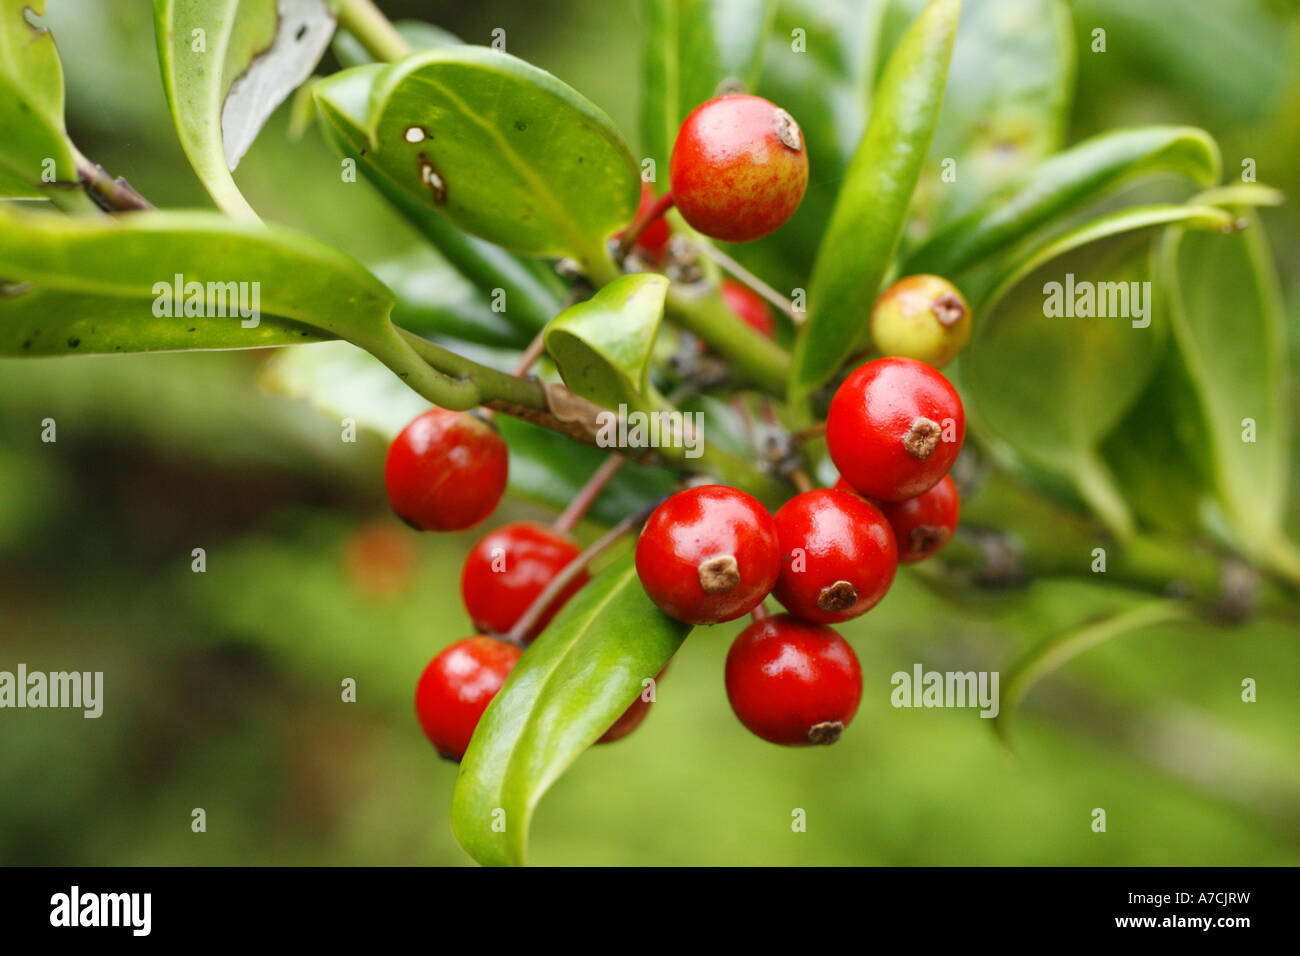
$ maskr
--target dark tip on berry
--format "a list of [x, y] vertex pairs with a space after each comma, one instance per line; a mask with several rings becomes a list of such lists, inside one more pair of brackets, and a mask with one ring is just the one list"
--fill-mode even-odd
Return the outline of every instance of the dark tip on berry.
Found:
[[952, 293], [945, 293], [937, 298], [930, 308], [940, 324], [946, 328], [951, 328], [960, 322], [966, 315], [966, 308], [960, 297]]
[[796, 152], [801, 151], [803, 147], [801, 131], [797, 123], [789, 113], [783, 109], [777, 108], [775, 112], [775, 118], [774, 123], [776, 135], [785, 146]]
[[817, 600], [817, 607], [826, 612], [831, 613], [843, 611], [853, 606], [858, 600], [858, 593], [850, 582], [843, 580], [839, 580], [821, 590]]
[[909, 539], [909, 548], [912, 553], [926, 553], [937, 550], [947, 543], [950, 533], [948, 528], [943, 526], [920, 525], [912, 529]]
[[394, 510], [394, 514], [405, 524], [409, 527], [418, 532], [423, 532], [425, 529], [413, 521], [407, 518]]
[[732, 95], [738, 95], [746, 93], [746, 84], [740, 79], [733, 76], [729, 76], [720, 81], [715, 90], [714, 96], [718, 97]]
[[698, 574], [701, 587], [707, 593], [716, 593], [736, 587], [741, 582], [738, 564], [734, 555], [726, 554], [708, 558], [699, 565]]
[[919, 460], [927, 460], [938, 445], [941, 435], [941, 427], [931, 419], [919, 416], [912, 424], [910, 430], [903, 440], [904, 448]]
[[827, 745], [835, 743], [842, 735], [845, 725], [838, 721], [827, 721], [816, 724], [809, 728], [807, 735], [808, 742], [813, 745]]

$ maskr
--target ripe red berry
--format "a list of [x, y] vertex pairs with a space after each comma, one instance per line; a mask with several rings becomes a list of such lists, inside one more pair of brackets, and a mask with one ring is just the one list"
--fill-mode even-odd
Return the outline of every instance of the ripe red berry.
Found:
[[892, 583], [899, 560], [893, 533], [881, 511], [859, 496], [832, 489], [818, 489], [795, 495], [774, 515], [783, 563], [773, 594], [790, 612], [815, 623], [837, 623], [865, 613], [881, 601]]
[[763, 98], [746, 95], [728, 95], [702, 103], [685, 120], [679, 130], [670, 161], [671, 191], [680, 214], [694, 228], [707, 236], [730, 242], [745, 242], [759, 239], [783, 225], [797, 209], [808, 182], [808, 160], [802, 133], [791, 115]]
[[777, 614], [754, 623], [741, 632], [728, 653], [725, 668], [726, 690], [734, 713], [749, 730], [766, 741], [791, 746], [835, 743], [855, 715], [861, 698], [862, 682], [859, 662], [851, 647], [832, 628], [802, 620], [790, 614]]
[[[666, 219], [661, 216], [645, 227], [637, 238], [634, 247], [652, 264], [658, 264], [662, 260], [671, 236], [671, 227]], [[650, 184], [643, 182], [640, 204], [634, 222], [640, 219], [657, 200], [653, 188]], [[624, 233], [620, 231], [614, 238], [621, 238]]]
[[508, 450], [493, 425], [469, 413], [434, 408], [414, 419], [394, 440], [389, 449], [385, 466], [385, 480], [390, 502], [397, 515], [417, 530], [444, 531], [462, 530], [480, 522], [495, 509], [505, 490], [508, 471]]
[[871, 499], [896, 502], [914, 497], [934, 486], [952, 467], [965, 437], [965, 417], [959, 394], [940, 372], [923, 363], [903, 357], [888, 357], [866, 363], [849, 375], [834, 395], [828, 414], [826, 436], [831, 457], [846, 482]]
[[652, 513], [638, 540], [635, 559], [638, 575], [648, 595], [666, 614], [690, 624], [710, 624], [733, 620], [751, 611], [771, 590], [780, 568], [774, 521], [762, 504], [744, 492], [718, 484], [687, 489], [672, 496]]
[[950, 540], [959, 522], [960, 503], [957, 488], [950, 476], [945, 476], [939, 483], [919, 496], [902, 502], [882, 504], [881, 510], [889, 522], [897, 542], [900, 561], [906, 563], [921, 561], [939, 552]]
[[[520, 522], [500, 527], [482, 538], [468, 554], [462, 570], [461, 591], [465, 606], [475, 627], [492, 633], [507, 633], [557, 574], [580, 554], [579, 548], [570, 538], [536, 523]], [[590, 578], [584, 568], [557, 597], [524, 636], [527, 641], [539, 634], [554, 615]]]
[[764, 336], [771, 338], [775, 336], [775, 321], [767, 304], [759, 295], [745, 285], [730, 279], [724, 279], [720, 285], [720, 294], [727, 306], [746, 323]]
[[944, 366], [959, 354], [970, 338], [972, 321], [970, 310], [958, 289], [945, 279], [933, 275], [921, 274], [904, 277], [892, 284], [874, 304], [870, 321], [871, 342], [877, 351], [886, 355], [910, 357], [938, 368]]
[[417, 683], [415, 702], [416, 715], [426, 735], [443, 757], [457, 762], [463, 757], [476, 726], [490, 702], [499, 690], [522, 651], [514, 645], [494, 638], [479, 635], [455, 642], [440, 653], [426, 666]]

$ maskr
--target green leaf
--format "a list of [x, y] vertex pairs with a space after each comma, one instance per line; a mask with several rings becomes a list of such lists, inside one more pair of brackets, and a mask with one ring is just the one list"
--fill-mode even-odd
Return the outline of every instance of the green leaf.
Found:
[[644, 14], [643, 95], [641, 106], [641, 128], [646, 152], [665, 173], [675, 138], [682, 121], [696, 106], [717, 95], [722, 84], [733, 85], [752, 92], [758, 79], [764, 39], [775, 5], [774, 0], [645, 0], [641, 5]]
[[51, 178], [66, 183], [78, 180], [73, 150], [64, 125], [64, 82], [60, 60], [51, 33], [32, 21], [44, 14], [45, 0], [0, 0], [0, 131], [0, 186], [5, 196], [43, 195], [56, 200], [70, 199], [78, 193], [48, 187]]
[[911, 27], [890, 58], [874, 98], [872, 115], [844, 182], [829, 225], [818, 252], [809, 289], [809, 315], [796, 341], [789, 388], [792, 398], [804, 396], [829, 379], [852, 351], [869, 319], [870, 310], [892, 260], [937, 121], [961, 5], [960, 0], [934, 0]]
[[1237, 547], [1254, 560], [1265, 560], [1279, 540], [1289, 483], [1290, 422], [1285, 321], [1280, 291], [1261, 224], [1252, 214], [1247, 228], [1227, 237], [1171, 228], [1158, 246], [1157, 270], [1169, 290], [1172, 329], [1192, 389], [1184, 395], [1188, 406], [1198, 410], [1203, 430], [1191, 437], [1207, 455], [1213, 485]]
[[805, 285], [853, 153], [860, 140], [870, 112], [870, 90], [875, 75], [878, 33], [886, 0], [780, 0], [764, 54], [758, 93], [791, 113], [800, 125], [812, 166], [806, 193], [794, 215], [781, 229], [756, 242], [737, 246], [731, 253], [778, 288], [788, 290]]
[[593, 579], [560, 613], [518, 662], [479, 723], [461, 764], [452, 802], [452, 828], [459, 842], [476, 860], [485, 865], [524, 865], [530, 821], [541, 796], [580, 754], [597, 741], [641, 692], [643, 679], [656, 677], [678, 648], [691, 628], [668, 617], [649, 600], [637, 577], [633, 558], [630, 554]]
[[1000, 694], [1001, 706], [993, 722], [993, 729], [1004, 742], [1008, 739], [1010, 722], [1028, 691], [1038, 682], [1074, 658], [1115, 638], [1167, 622], [1186, 620], [1190, 614], [1182, 604], [1171, 601], [1158, 601], [1141, 604], [1112, 614], [1079, 628], [1055, 635], [1035, 646], [1010, 667]]
[[[1074, 81], [1074, 36], [1069, 9], [1063, 0], [980, 0], [966, 4], [953, 49], [946, 89], [926, 171], [914, 202], [913, 214], [925, 233], [969, 210], [980, 199], [1060, 148], [1065, 133]], [[942, 163], [953, 159], [955, 177], [946, 181], [942, 176]]]
[[[1151, 321], [1152, 298], [1149, 273], [1148, 239], [1141, 231], [1172, 222], [1191, 222], [1208, 229], [1230, 227], [1233, 218], [1222, 210], [1196, 206], [1137, 207], [1093, 221], [1052, 242], [1011, 269], [988, 300], [976, 307], [976, 330], [961, 365], [967, 411], [974, 428], [1009, 447], [1022, 459], [1066, 478], [1114, 533], [1125, 538], [1134, 527], [1130, 511], [1096, 448], [1138, 398], [1159, 363], [1165, 346], [1164, 324]], [[1075, 316], [1076, 279], [1090, 284], [1096, 295], [1093, 317]], [[1134, 289], [1142, 296], [1146, 317], [1137, 317]], [[1108, 316], [1098, 316], [1104, 294]]]
[[665, 276], [650, 273], [621, 276], [608, 284], [588, 300], [569, 307], [554, 319], [545, 331], [545, 349], [555, 361], [566, 384], [571, 390], [597, 404], [616, 410], [622, 403], [633, 409], [648, 409], [649, 373], [655, 338], [660, 323], [669, 282]]
[[587, 268], [606, 260], [605, 240], [633, 218], [640, 199], [640, 180], [632, 154], [607, 116], [585, 98], [548, 73], [507, 54], [480, 47], [464, 46], [421, 52], [380, 70], [371, 92], [367, 132], [376, 168], [406, 193], [443, 214], [467, 231], [525, 255], [571, 257]]
[[312, 89], [326, 137], [342, 157], [352, 160], [379, 192], [469, 281], [489, 295], [499, 288], [505, 292], [501, 317], [530, 338], [558, 311], [565, 291], [555, 273], [541, 264], [522, 259], [492, 243], [470, 236], [447, 218], [403, 191], [373, 160], [365, 131], [367, 110], [373, 84], [384, 68], [380, 64], [346, 70], [317, 82]]
[[1104, 133], [1085, 141], [1031, 168], [961, 217], [948, 224], [909, 256], [901, 270], [903, 274], [931, 273], [953, 277], [1061, 217], [1078, 210], [1131, 179], [1165, 173], [1184, 176], [1205, 187], [1217, 181], [1220, 173], [1220, 155], [1214, 140], [1203, 131], [1192, 127], [1145, 127]]
[[[308, 238], [282, 229], [270, 230], [212, 213], [147, 212], [116, 218], [75, 218], [0, 207], [0, 273], [6, 284], [0, 298], [0, 354], [41, 355], [262, 347], [334, 337], [367, 338], [387, 326], [393, 295], [352, 258]], [[186, 284], [180, 304], [173, 301], [176, 275]], [[241, 284], [246, 311], [260, 313], [246, 318], [237, 309]], [[186, 315], [186, 305], [203, 315]]]
[[498, 348], [522, 349], [530, 343], [533, 333], [521, 329], [502, 312], [494, 311], [488, 298], [433, 251], [425, 247], [417, 247], [404, 254], [373, 265], [370, 270], [392, 290], [397, 299], [390, 318], [400, 326], [425, 337], [447, 337], [470, 343]]
[[306, 0], [293, 6], [291, 15], [282, 15], [275, 0], [154, 0], [155, 31], [163, 83], [181, 145], [200, 180], [219, 207], [233, 216], [257, 217], [230, 176], [273, 110], [309, 76], [331, 40], [336, 21], [325, 0]]

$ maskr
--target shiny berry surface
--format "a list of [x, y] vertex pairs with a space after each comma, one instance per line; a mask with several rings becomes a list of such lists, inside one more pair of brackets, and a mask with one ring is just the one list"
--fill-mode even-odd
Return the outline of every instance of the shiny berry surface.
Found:
[[833, 397], [827, 420], [826, 437], [831, 458], [844, 479], [866, 497], [893, 503], [914, 497], [934, 486], [952, 468], [965, 436], [965, 415], [959, 395], [945, 377], [934, 368], [912, 359], [891, 356], [866, 363], [848, 376]]
[[739, 282], [725, 278], [720, 285], [720, 294], [728, 308], [759, 333], [769, 338], [773, 338], [775, 334], [775, 321], [767, 302], [755, 292]]
[[649, 518], [638, 540], [635, 559], [639, 578], [649, 597], [668, 615], [691, 624], [711, 624], [732, 620], [749, 612], [770, 592], [780, 568], [774, 521], [761, 503], [744, 492], [722, 485], [708, 485], [680, 491], [661, 504]]
[[896, 574], [898, 558], [893, 532], [881, 511], [858, 495], [832, 489], [819, 489], [802, 493], [789, 500], [774, 516], [781, 552], [781, 572], [772, 594], [788, 611], [814, 623], [836, 623], [861, 615], [876, 605], [886, 594]]
[[[466, 609], [475, 627], [484, 631], [503, 634], [509, 632], [551, 580], [580, 553], [579, 547], [567, 536], [535, 523], [519, 522], [506, 525], [491, 532], [478, 542], [468, 555], [462, 569], [461, 592]], [[528, 640], [539, 634], [554, 615], [590, 578], [584, 568], [523, 636]]]
[[515, 645], [490, 637], [479, 635], [455, 642], [437, 655], [426, 667], [418, 681], [415, 697], [416, 715], [425, 734], [444, 758], [459, 762], [465, 753], [477, 723], [522, 653]]
[[959, 523], [960, 509], [959, 495], [955, 484], [950, 476], [945, 476], [938, 484], [915, 498], [896, 503], [884, 503], [881, 509], [893, 530], [899, 550], [899, 560], [904, 563], [912, 563], [926, 559], [939, 552], [951, 539]]
[[823, 745], [835, 742], [851, 722], [860, 704], [862, 681], [859, 662], [851, 647], [832, 628], [780, 613], [751, 624], [735, 640], [726, 658], [725, 679], [727, 694], [734, 712], [744, 726], [764, 740], [787, 746]]
[[494, 511], [505, 490], [508, 472], [508, 450], [494, 426], [471, 414], [434, 408], [414, 419], [391, 443], [385, 465], [385, 483], [392, 508], [406, 523], [420, 530], [439, 531], [463, 530], [485, 519]]
[[802, 133], [790, 114], [763, 98], [746, 95], [728, 95], [704, 102], [689, 115], [680, 127], [670, 161], [671, 190], [679, 212], [693, 228], [712, 238], [730, 242], [747, 242], [761, 238], [783, 225], [798, 208], [808, 181], [808, 159]]

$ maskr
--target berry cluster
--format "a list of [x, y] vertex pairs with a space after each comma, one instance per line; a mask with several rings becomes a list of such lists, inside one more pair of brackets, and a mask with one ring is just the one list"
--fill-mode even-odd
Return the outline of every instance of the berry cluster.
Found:
[[[668, 615], [692, 625], [711, 625], [753, 614], [755, 621], [738, 636], [727, 657], [725, 681], [730, 703], [743, 724], [763, 739], [786, 745], [827, 744], [836, 741], [857, 711], [862, 683], [859, 663], [851, 647], [829, 626], [864, 614], [884, 599], [900, 563], [925, 559], [943, 548], [958, 523], [959, 501], [949, 471], [963, 442], [965, 425], [960, 397], [936, 367], [955, 357], [969, 335], [969, 312], [957, 289], [936, 276], [909, 276], [882, 294], [871, 315], [872, 340], [891, 357], [868, 362], [849, 375], [833, 396], [825, 428], [830, 456], [842, 475], [835, 487], [802, 490], [772, 515], [759, 501], [739, 489], [716, 484], [691, 487], [667, 498], [650, 514], [636, 543], [637, 576], [651, 600]], [[579, 516], [567, 513], [552, 527], [521, 521], [493, 530], [471, 550], [463, 567], [460, 593], [477, 634], [448, 646], [427, 665], [418, 682], [415, 706], [420, 725], [442, 756], [460, 760], [483, 713], [528, 645], [589, 578], [582, 555], [567, 531]], [[663, 213], [674, 204], [689, 227], [714, 239], [747, 242], [771, 233], [794, 214], [808, 181], [808, 163], [801, 132], [789, 114], [758, 96], [731, 95], [708, 101], [691, 113], [681, 127], [671, 159], [671, 192], [660, 198], [645, 184], [637, 218], [618, 238], [623, 251], [652, 266], [662, 265], [674, 239]], [[506, 489], [508, 449], [489, 418], [434, 408], [412, 421], [392, 443], [384, 472], [394, 512], [416, 530], [451, 531], [467, 529], [491, 515]], [[777, 325], [765, 301], [745, 285], [725, 279], [718, 290], [727, 307], [758, 334], [774, 338]], [[626, 736], [644, 719], [650, 701], [642, 696], [600, 739], [603, 743]], [[762, 605], [770, 594], [789, 612], [769, 617]]]
[[[726, 660], [726, 689], [740, 722], [763, 739], [786, 745], [834, 743], [855, 714], [861, 694], [860, 667], [851, 647], [829, 626], [861, 615], [880, 603], [892, 583], [899, 562], [917, 562], [940, 551], [957, 527], [959, 505], [955, 486], [948, 474], [964, 439], [964, 414], [958, 394], [940, 372], [912, 358], [890, 357], [866, 363], [846, 379], [833, 398], [826, 433], [830, 456], [842, 474], [836, 487], [802, 491], [771, 516], [758, 501], [741, 491], [716, 484], [675, 493], [653, 513], [641, 532], [636, 551], [637, 571], [649, 597], [666, 613], [689, 624], [714, 624], [754, 613], [756, 621], [738, 636]], [[768, 617], [760, 605], [770, 593], [789, 613]]]

